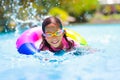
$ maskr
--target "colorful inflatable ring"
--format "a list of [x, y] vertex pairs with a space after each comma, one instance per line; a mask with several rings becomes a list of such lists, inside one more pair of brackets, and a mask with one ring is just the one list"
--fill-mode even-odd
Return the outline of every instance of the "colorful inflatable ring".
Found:
[[[39, 43], [41, 39], [42, 41], [42, 37], [41, 36], [43, 32], [42, 31], [41, 27], [37, 27], [29, 29], [22, 33], [22, 35], [19, 35], [21, 36], [17, 39], [16, 43], [16, 47], [17, 47], [19, 53], [22, 54], [31, 55], [37, 52], [38, 52], [38, 47], [37, 49], [36, 44], [38, 41]], [[87, 43], [85, 39], [76, 32], [73, 31], [65, 28], [66, 32], [67, 32], [67, 36], [76, 41], [82, 45], [87, 45]]]
[[72, 30], [68, 29], [65, 28], [65, 29], [67, 33], [66, 35], [75, 41], [81, 44], [82, 45], [87, 45], [87, 41], [78, 33]]
[[42, 31], [40, 27], [37, 27], [29, 29], [22, 33], [22, 36], [21, 34], [19, 38], [18, 38], [16, 42], [16, 46], [17, 48], [19, 53], [23, 54], [27, 54], [28, 55], [33, 54], [38, 51], [36, 46], [35, 45], [36, 42], [40, 39], [41, 39], [41, 37]]

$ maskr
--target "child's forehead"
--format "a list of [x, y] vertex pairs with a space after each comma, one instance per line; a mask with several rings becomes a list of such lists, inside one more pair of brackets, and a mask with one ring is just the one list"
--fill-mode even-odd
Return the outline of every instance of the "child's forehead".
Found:
[[61, 27], [55, 26], [47, 26], [45, 30], [45, 32], [55, 32], [61, 29], [59, 28]]
[[51, 23], [45, 27], [45, 29], [49, 29], [49, 28], [51, 29], [54, 28], [52, 29], [56, 28], [60, 28], [59, 24], [55, 23]]
[[50, 32], [59, 30], [60, 28], [56, 26], [48, 26], [50, 27], [46, 27], [45, 32], [47, 31], [47, 32], [51, 31]]

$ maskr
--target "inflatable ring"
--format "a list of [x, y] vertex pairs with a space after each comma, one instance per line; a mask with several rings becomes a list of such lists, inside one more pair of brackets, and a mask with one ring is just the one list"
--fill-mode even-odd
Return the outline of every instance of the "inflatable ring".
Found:
[[64, 28], [66, 30], [67, 34], [66, 35], [75, 41], [81, 44], [82, 45], [87, 45], [87, 41], [78, 33], [72, 30]]
[[[33, 54], [39, 51], [38, 50], [38, 49], [36, 45], [37, 42], [41, 42], [39, 41], [42, 40], [42, 36], [41, 36], [43, 32], [42, 31], [41, 27], [37, 27], [29, 29], [22, 33], [18, 39], [17, 38], [16, 45], [17, 49], [20, 54], [32, 55]], [[75, 41], [76, 41], [82, 45], [87, 45], [87, 43], [85, 39], [79, 34], [78, 33], [71, 30], [65, 28], [66, 32], [67, 32], [67, 36], [74, 40]]]

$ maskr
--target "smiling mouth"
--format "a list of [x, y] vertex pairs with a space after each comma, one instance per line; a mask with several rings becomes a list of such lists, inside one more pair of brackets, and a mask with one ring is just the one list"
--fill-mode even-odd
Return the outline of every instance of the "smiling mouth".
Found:
[[50, 43], [55, 44], [56, 44], [60, 41], [58, 40], [57, 41], [53, 41]]

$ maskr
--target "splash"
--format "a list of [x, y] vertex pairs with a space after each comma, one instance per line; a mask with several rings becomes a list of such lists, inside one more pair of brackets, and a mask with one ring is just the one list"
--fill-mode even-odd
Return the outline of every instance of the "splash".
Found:
[[[100, 52], [100, 50], [97, 49], [93, 49], [91, 48], [91, 49], [75, 48], [74, 50], [68, 52], [66, 52], [62, 50], [60, 54], [57, 55], [54, 53], [47, 50], [47, 51], [41, 51], [40, 53], [36, 53], [35, 55], [33, 55], [35, 59], [35, 58], [40, 60], [40, 62], [62, 62], [71, 59], [71, 57], [85, 56], [84, 55], [92, 54], [97, 52]], [[61, 54], [61, 55], [60, 55]]]

